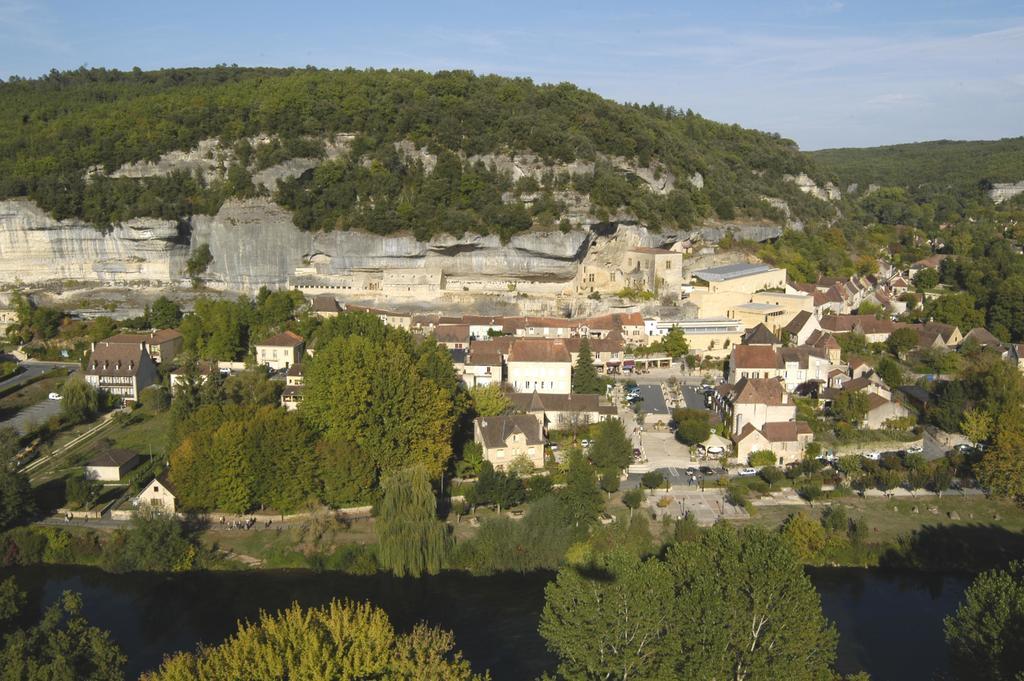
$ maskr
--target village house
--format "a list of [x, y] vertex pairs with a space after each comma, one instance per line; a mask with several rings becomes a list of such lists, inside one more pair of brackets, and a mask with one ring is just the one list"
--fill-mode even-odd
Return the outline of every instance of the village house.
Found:
[[821, 318], [820, 325], [822, 329], [833, 334], [854, 333], [863, 335], [866, 341], [872, 343], [886, 342], [898, 325], [889, 319], [879, 319], [873, 315], [855, 315], [827, 315]]
[[475, 342], [470, 345], [470, 350], [463, 366], [462, 379], [468, 388], [489, 385], [493, 383], [501, 383], [504, 379], [504, 363], [502, 353], [497, 347], [480, 347], [480, 342]]
[[781, 345], [780, 339], [770, 330], [763, 324], [759, 324], [745, 332], [742, 338], [742, 345], [755, 346], [755, 345], [772, 347], [778, 349]]
[[567, 393], [571, 392], [571, 377], [572, 369], [571, 356], [563, 341], [542, 339], [516, 339], [509, 352], [506, 364], [507, 368], [508, 383], [518, 392]]
[[615, 406], [602, 400], [600, 395], [592, 394], [543, 394], [535, 393], [513, 393], [509, 395], [515, 411], [536, 416], [541, 419], [545, 429], [559, 430], [563, 431], [578, 429], [594, 423], [617, 417], [617, 411]]
[[785, 422], [768, 422], [757, 428], [748, 423], [735, 438], [735, 455], [742, 460], [748, 459], [751, 453], [765, 450], [773, 452], [777, 458], [777, 465], [784, 466], [802, 461], [807, 444], [813, 441], [813, 433], [809, 425], [802, 421], [789, 421]]
[[466, 324], [440, 324], [435, 327], [433, 333], [435, 340], [450, 350], [464, 350], [469, 347], [471, 335], [470, 332], [470, 325]]
[[302, 336], [290, 331], [284, 331], [261, 341], [255, 345], [257, 363], [268, 367], [274, 370], [286, 369], [300, 362], [303, 355], [304, 343]]
[[734, 385], [744, 378], [751, 379], [759, 378], [764, 379], [781, 377], [783, 373], [783, 368], [780, 364], [776, 351], [771, 346], [755, 346], [737, 345], [732, 348], [729, 365], [729, 374], [726, 381]]
[[[195, 364], [195, 377], [198, 384], [204, 384], [212, 376], [219, 374], [219, 370], [215, 363], [201, 360]], [[185, 384], [188, 371], [186, 367], [180, 366], [172, 370], [169, 375], [169, 383], [172, 396], [176, 395], [181, 386]]]
[[801, 346], [807, 344], [810, 338], [814, 332], [822, 330], [818, 318], [811, 312], [805, 310], [798, 313], [788, 324], [783, 327], [782, 334], [782, 338], [789, 345]]
[[957, 326], [936, 322], [926, 322], [915, 327], [918, 333], [918, 347], [922, 349], [931, 349], [946, 350], [958, 347], [965, 339]]
[[285, 377], [285, 385], [280, 398], [280, 405], [289, 411], [297, 410], [302, 400], [302, 395], [304, 383], [303, 374], [303, 365], [300, 363], [291, 365], [288, 370]]
[[579, 322], [565, 318], [527, 316], [523, 317], [511, 317], [504, 320], [503, 331], [519, 338], [550, 339], [562, 339], [571, 337], [576, 334]]
[[115, 335], [104, 340], [107, 344], [124, 344], [133, 345], [144, 344], [151, 359], [157, 364], [172, 361], [177, 354], [182, 350], [184, 342], [183, 335], [175, 329], [152, 330], [149, 334], [131, 334], [125, 333]]
[[531, 462], [536, 469], [544, 466], [544, 441], [541, 418], [532, 414], [519, 414], [521, 415], [481, 417], [474, 420], [474, 441], [482, 447], [484, 459], [492, 464], [496, 470], [503, 470], [517, 460], [522, 458]]
[[[608, 337], [587, 340], [595, 368], [600, 372], [609, 373], [615, 373], [617, 367], [621, 365], [624, 358], [624, 344], [620, 335], [616, 332]], [[563, 341], [570, 354], [570, 360], [573, 367], [577, 363], [583, 339], [576, 337]]]
[[595, 339], [603, 339], [617, 334], [625, 342], [635, 345], [643, 345], [648, 343], [645, 320], [639, 312], [630, 313], [613, 313], [585, 319], [577, 324], [574, 335]]
[[819, 329], [813, 332], [807, 340], [806, 346], [816, 350], [832, 364], [839, 364], [841, 360], [841, 356], [842, 352], [841, 347], [836, 339], [832, 334]]
[[780, 379], [741, 379], [738, 383], [725, 391], [723, 395], [724, 399], [719, 406], [727, 418], [732, 418], [732, 433], [739, 433], [748, 424], [759, 429], [766, 423], [790, 421], [796, 419], [796, 405]]
[[627, 251], [623, 270], [625, 275], [633, 286], [657, 293], [669, 292], [678, 295], [682, 281], [682, 254], [668, 249], [643, 247], [636, 247]]
[[177, 496], [173, 484], [169, 481], [166, 472], [159, 475], [143, 488], [136, 498], [136, 508], [152, 508], [168, 513], [175, 513], [177, 509]]
[[122, 449], [110, 449], [99, 453], [86, 463], [84, 473], [86, 479], [107, 482], [116, 482], [122, 479], [124, 475], [137, 466], [138, 462], [138, 455], [134, 452]]
[[883, 429], [890, 420], [906, 418], [911, 415], [909, 410], [905, 406], [880, 394], [868, 393], [868, 410], [861, 425], [865, 428], [874, 430]]
[[133, 402], [138, 400], [141, 393], [145, 388], [156, 383], [159, 377], [156, 367], [149, 355], [144, 342], [136, 343], [110, 343], [103, 341], [92, 344], [92, 351], [86, 365], [85, 380], [94, 387], [121, 398], [126, 402]]
[[17, 311], [11, 306], [9, 294], [0, 293], [0, 336], [6, 335], [7, 329], [17, 322]]
[[342, 312], [337, 300], [333, 295], [327, 294], [321, 294], [313, 297], [310, 304], [310, 310], [317, 316], [321, 318], [332, 318], [337, 316]]
[[373, 315], [386, 325], [395, 328], [411, 331], [413, 328], [413, 315], [406, 313], [350, 304], [345, 304], [345, 312], [361, 312]]

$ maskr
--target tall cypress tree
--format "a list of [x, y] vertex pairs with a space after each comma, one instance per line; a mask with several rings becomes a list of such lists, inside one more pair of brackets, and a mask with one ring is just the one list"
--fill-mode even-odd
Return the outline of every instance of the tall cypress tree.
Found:
[[594, 365], [588, 339], [584, 337], [581, 342], [578, 358], [572, 374], [572, 392], [582, 394], [601, 394], [604, 390], [604, 384], [598, 374]]

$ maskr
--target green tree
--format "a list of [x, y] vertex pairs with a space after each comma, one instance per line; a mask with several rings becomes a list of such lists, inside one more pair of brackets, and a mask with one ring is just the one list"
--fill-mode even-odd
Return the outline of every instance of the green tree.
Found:
[[968, 409], [963, 412], [960, 424], [961, 432], [965, 435], [975, 444], [986, 441], [992, 433], [993, 421], [991, 416], [988, 412], [978, 409]]
[[581, 394], [603, 394], [605, 390], [604, 381], [600, 378], [594, 365], [588, 338], [584, 337], [581, 341], [576, 363], [572, 372], [572, 381], [571, 392]]
[[188, 259], [186, 265], [186, 271], [189, 276], [195, 280], [200, 275], [206, 272], [209, 266], [213, 261], [213, 256], [209, 245], [204, 243], [197, 246]]
[[890, 353], [899, 358], [904, 358], [906, 354], [916, 347], [919, 341], [917, 332], [914, 328], [908, 327], [902, 327], [894, 330], [890, 335], [886, 342], [886, 347]]
[[80, 475], [75, 475], [67, 478], [65, 485], [65, 495], [67, 502], [75, 507], [82, 508], [88, 508], [97, 499], [102, 488], [100, 484], [93, 480], [88, 479]]
[[935, 269], [929, 268], [925, 268], [918, 271], [913, 277], [912, 282], [915, 287], [918, 291], [922, 292], [930, 290], [936, 287], [939, 282], [939, 274]]
[[95, 417], [99, 410], [100, 401], [98, 391], [83, 379], [79, 377], [74, 377], [65, 383], [62, 390], [61, 412], [65, 419], [72, 423], [80, 423], [88, 421]]
[[305, 370], [304, 398], [300, 410], [308, 422], [331, 435], [352, 443], [371, 460], [380, 473], [388, 473], [411, 465], [422, 464], [432, 478], [439, 476], [451, 457], [451, 444], [456, 414], [450, 391], [420, 373], [408, 345], [397, 339], [385, 341], [383, 346], [361, 336], [338, 336], [317, 351]]
[[196, 545], [187, 535], [181, 522], [175, 516], [152, 509], [141, 509], [134, 516], [128, 529], [119, 531], [104, 554], [105, 566], [115, 572], [132, 571], [152, 571], [165, 572], [190, 570], [195, 564], [199, 553]]
[[978, 479], [994, 496], [1013, 499], [1019, 503], [1024, 503], [1024, 458], [1021, 454], [1024, 450], [1024, 407], [1019, 404], [1010, 407], [997, 422], [992, 445], [988, 448], [975, 468]]
[[752, 452], [749, 456], [749, 465], [754, 467], [773, 466], [776, 462], [776, 455], [770, 450], [760, 450]]
[[38, 624], [27, 629], [18, 630], [6, 636], [0, 656], [0, 673], [4, 679], [63, 679], [79, 681], [106, 681], [123, 678], [123, 669], [126, 659], [118, 646], [111, 641], [108, 633], [89, 625], [81, 614], [82, 598], [73, 592], [64, 592], [63, 596], [47, 610]]
[[851, 424], [858, 425], [862, 422], [867, 414], [870, 405], [867, 394], [860, 391], [855, 391], [850, 390], [842, 391], [833, 401], [832, 410], [836, 417], [841, 420]]
[[711, 430], [708, 411], [684, 408], [673, 410], [673, 419], [676, 425], [675, 438], [681, 443], [692, 446], [705, 441], [710, 435]]
[[735, 528], [721, 522], [703, 533], [696, 542], [669, 548], [667, 564], [676, 581], [675, 615], [671, 633], [675, 678], [698, 679], [784, 679], [795, 681], [831, 681], [838, 634], [821, 612], [820, 598], [790, 548], [780, 536], [758, 527]]
[[607, 493], [609, 498], [613, 493], [617, 492], [620, 486], [620, 479], [618, 471], [612, 470], [603, 473], [600, 478], [600, 488]]
[[1007, 568], [989, 571], [978, 576], [968, 588], [956, 612], [944, 619], [945, 634], [953, 670], [959, 678], [982, 678], [994, 681], [1009, 681], [1020, 679], [1024, 664], [1024, 651], [1019, 644], [1024, 628], [1024, 564], [1012, 561]]
[[15, 470], [5, 462], [0, 462], [0, 529], [6, 529], [20, 522], [32, 514], [35, 510], [35, 504], [30, 483], [27, 476], [23, 473]]
[[644, 498], [644, 494], [641, 488], [637, 487], [629, 490], [624, 493], [622, 497], [623, 504], [630, 509], [630, 517], [632, 520], [633, 512], [634, 511], [639, 508]]
[[665, 485], [666, 480], [664, 475], [658, 471], [650, 471], [641, 475], [641, 485], [652, 491]]
[[571, 450], [569, 457], [569, 464], [566, 476], [566, 486], [561, 495], [571, 522], [577, 526], [586, 525], [593, 521], [601, 510], [603, 503], [593, 467], [589, 464], [578, 450]]
[[890, 357], [883, 357], [878, 363], [876, 370], [878, 374], [887, 385], [892, 388], [897, 388], [906, 384], [905, 374], [899, 363]]
[[672, 328], [666, 335], [661, 338], [659, 342], [662, 350], [674, 359], [685, 356], [689, 353], [689, 347], [688, 342], [682, 330], [678, 328]]
[[512, 408], [512, 402], [499, 383], [492, 383], [485, 386], [474, 386], [469, 392], [474, 411], [477, 416], [484, 417], [496, 416], [509, 413]]
[[560, 658], [559, 675], [567, 679], [649, 679], [664, 678], [658, 673], [671, 651], [667, 643], [672, 611], [665, 605], [673, 600], [673, 585], [671, 575], [662, 562], [655, 559], [642, 561], [634, 555], [620, 550], [600, 557], [584, 571], [575, 566], [565, 566], [545, 589], [545, 603], [538, 629], [550, 648]]
[[448, 546], [448, 538], [445, 526], [437, 517], [435, 497], [425, 466], [417, 465], [388, 474], [382, 481], [382, 498], [377, 509], [377, 532], [379, 539], [379, 558], [382, 565], [399, 577], [407, 575], [418, 577], [424, 573], [435, 574], [439, 571], [444, 561]]
[[257, 623], [240, 623], [237, 633], [219, 645], [200, 647], [196, 653], [178, 653], [166, 658], [157, 671], [143, 674], [141, 681], [185, 681], [199, 679], [206, 681], [275, 681], [279, 679], [316, 679], [324, 681], [352, 681], [366, 679], [394, 679], [398, 681], [413, 681], [417, 679], [442, 679], [454, 681], [476, 681], [485, 678], [473, 674], [469, 665], [455, 648], [454, 639], [450, 633], [420, 624], [406, 634], [397, 634], [384, 611], [369, 604], [334, 600], [322, 607], [303, 609], [297, 603], [272, 616], [262, 611]]
[[804, 563], [819, 563], [821, 552], [825, 548], [826, 540], [825, 530], [821, 523], [816, 522], [801, 512], [789, 516], [783, 524], [781, 531], [782, 535], [798, 560]]
[[153, 302], [149, 309], [148, 320], [150, 326], [157, 329], [161, 329], [176, 328], [181, 321], [182, 315], [180, 306], [165, 296], [161, 296]]
[[632, 444], [628, 437], [622, 424], [618, 419], [608, 419], [601, 422], [594, 428], [595, 434], [589, 450], [589, 456], [595, 467], [601, 470], [610, 470], [619, 471], [628, 467], [632, 459]]
[[971, 294], [964, 292], [949, 293], [928, 301], [925, 306], [925, 313], [938, 322], [954, 325], [962, 329], [969, 329], [984, 325], [985, 321], [984, 311], [977, 309], [975, 299]]

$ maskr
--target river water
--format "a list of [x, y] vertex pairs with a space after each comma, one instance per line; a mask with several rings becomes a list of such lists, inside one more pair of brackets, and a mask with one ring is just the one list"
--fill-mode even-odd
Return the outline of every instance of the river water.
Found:
[[[92, 624], [108, 630], [128, 655], [128, 679], [156, 666], [167, 652], [194, 648], [198, 642], [217, 643], [234, 631], [238, 618], [255, 619], [261, 608], [272, 612], [296, 601], [305, 606], [320, 605], [334, 597], [369, 600], [385, 609], [398, 629], [403, 630], [422, 620], [452, 630], [461, 649], [477, 670], [489, 669], [495, 681], [528, 681], [556, 665], [536, 630], [549, 573], [484, 577], [449, 574], [417, 580], [385, 576], [357, 577], [339, 573], [299, 571], [198, 572], [172, 575], [145, 573], [117, 575], [90, 568], [41, 566], [0, 571], [0, 580], [13, 573], [38, 613], [67, 589], [83, 593], [86, 615]], [[964, 577], [854, 569], [815, 569], [809, 573], [820, 593], [825, 615], [835, 622], [840, 633], [839, 671], [869, 671], [873, 680], [932, 681], [935, 674], [948, 668], [942, 633], [942, 618], [954, 610], [970, 580]]]

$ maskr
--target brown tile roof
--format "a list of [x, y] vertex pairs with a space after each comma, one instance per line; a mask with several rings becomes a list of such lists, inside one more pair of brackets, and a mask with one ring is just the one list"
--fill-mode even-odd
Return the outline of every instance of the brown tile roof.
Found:
[[890, 404], [891, 401], [877, 394], [869, 393], [868, 396], [868, 411], [870, 412], [887, 405]]
[[[624, 342], [620, 334], [613, 332], [614, 338], [610, 336], [602, 339], [588, 339], [588, 344], [592, 353], [611, 353], [622, 352], [624, 347]], [[583, 339], [578, 337], [572, 337], [563, 341], [570, 353], [578, 353], [582, 344]]]
[[977, 327], [972, 329], [964, 336], [964, 340], [972, 340], [983, 346], [992, 346], [1003, 347], [1003, 343], [989, 331], [982, 327]]
[[516, 411], [537, 411], [570, 412], [574, 411], [589, 412], [597, 412], [600, 405], [600, 396], [596, 394], [543, 394], [535, 392], [533, 393], [513, 393], [508, 395]]
[[563, 341], [559, 339], [517, 339], [512, 345], [508, 358], [508, 362], [558, 362], [571, 363], [571, 357]]
[[808, 339], [806, 345], [817, 348], [826, 350], [831, 349], [840, 349], [840, 345], [832, 334], [822, 330], [814, 330]]
[[771, 406], [779, 406], [786, 403], [786, 392], [783, 382], [779, 379], [745, 379], [738, 381], [731, 392], [733, 404], [765, 404]]
[[543, 444], [542, 427], [541, 420], [532, 414], [519, 415], [484, 417], [476, 419], [484, 444], [488, 449], [505, 446], [508, 438], [515, 433], [525, 434], [528, 445]]
[[636, 312], [631, 312], [629, 313], [614, 313], [588, 318], [580, 322], [580, 326], [585, 326], [590, 329], [605, 330], [612, 330], [621, 329], [622, 326], [644, 326], [643, 314]]
[[503, 356], [509, 355], [512, 345], [518, 340], [512, 336], [498, 336], [484, 340], [472, 340], [470, 346], [471, 355], [476, 352], [487, 353], [497, 353]]
[[441, 343], [448, 343], [469, 342], [469, 324], [441, 324], [434, 327], [434, 335], [436, 340]]
[[139, 344], [129, 343], [110, 343], [106, 341], [102, 341], [96, 344], [88, 360], [86, 374], [90, 375], [111, 376], [134, 376], [138, 373], [141, 363], [152, 361], [146, 351]]
[[299, 346], [303, 343], [303, 338], [294, 332], [288, 331], [284, 331], [268, 338], [256, 344], [260, 346], [281, 347], [286, 347], [291, 348]]
[[469, 354], [466, 361], [466, 366], [489, 366], [487, 367], [501, 366], [503, 362], [501, 353], [495, 349], [476, 349], [471, 347]]
[[335, 297], [328, 294], [314, 296], [311, 303], [311, 309], [316, 312], [340, 312], [340, 307]]
[[290, 366], [287, 371], [285, 375], [292, 377], [303, 377], [303, 365], [300, 363], [295, 363]]
[[174, 329], [162, 329], [147, 333], [120, 333], [105, 339], [103, 342], [121, 344], [136, 344], [140, 343], [159, 344], [178, 338], [183, 337], [181, 333]]
[[805, 346], [792, 347], [782, 348], [778, 350], [779, 361], [783, 366], [787, 364], [797, 364], [800, 368], [805, 369], [809, 368], [810, 364], [810, 357], [815, 357], [823, 360], [827, 359], [825, 355], [825, 351], [817, 348]]
[[731, 367], [738, 369], [765, 368], [778, 368], [779, 364], [779, 359], [775, 349], [769, 346], [758, 346], [738, 345], [733, 347]]
[[799, 435], [806, 435], [812, 433], [811, 429], [807, 423], [802, 421], [792, 421], [788, 422], [772, 422], [766, 423], [762, 426], [761, 430], [766, 439], [770, 442], [776, 443], [785, 442], [797, 442]]

